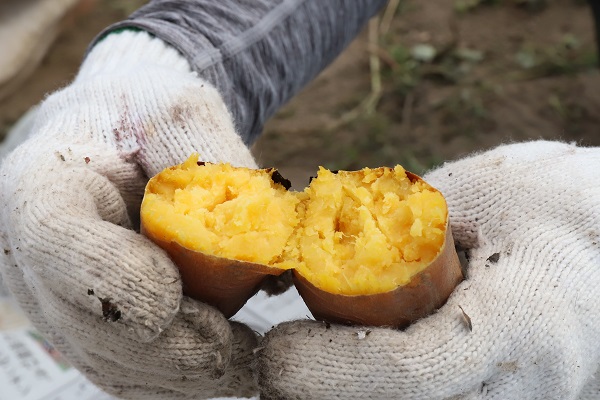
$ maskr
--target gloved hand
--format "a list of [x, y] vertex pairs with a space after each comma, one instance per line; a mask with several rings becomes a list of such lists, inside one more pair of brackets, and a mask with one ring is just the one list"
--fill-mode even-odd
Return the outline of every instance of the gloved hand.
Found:
[[[562, 143], [534, 142], [506, 146], [447, 165], [428, 174], [425, 179], [444, 194], [448, 202], [454, 238], [461, 247], [469, 249], [468, 278], [458, 286], [446, 304], [436, 313], [415, 323], [404, 331], [380, 328], [348, 327], [308, 321], [282, 324], [267, 334], [259, 354], [259, 386], [265, 399], [484, 399], [514, 400], [555, 399], [596, 399], [600, 398], [600, 224], [600, 148], [580, 148]], [[466, 315], [471, 319], [472, 332], [468, 325]]]
[[173, 49], [146, 33], [126, 31], [106, 37], [90, 53], [73, 83], [45, 100], [39, 109], [32, 137], [5, 159], [0, 172], [2, 272], [5, 282], [35, 325], [71, 361], [95, 383], [112, 394], [126, 398], [182, 399], [254, 395], [256, 387], [249, 364], [256, 341], [254, 333], [243, 325], [228, 322], [216, 309], [184, 297], [178, 272], [166, 254], [133, 230], [147, 178], [168, 166], [181, 162], [196, 150], [208, 162], [226, 161], [238, 166], [257, 167], [249, 151], [235, 132], [232, 120], [218, 92], [192, 72], [186, 60]]

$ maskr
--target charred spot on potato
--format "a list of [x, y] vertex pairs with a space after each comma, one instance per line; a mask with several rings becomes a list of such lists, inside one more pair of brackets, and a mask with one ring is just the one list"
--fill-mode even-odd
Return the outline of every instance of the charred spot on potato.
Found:
[[278, 184], [282, 186], [288, 191], [291, 187], [291, 182], [287, 179], [282, 176], [277, 170], [273, 170], [271, 177], [274, 183]]

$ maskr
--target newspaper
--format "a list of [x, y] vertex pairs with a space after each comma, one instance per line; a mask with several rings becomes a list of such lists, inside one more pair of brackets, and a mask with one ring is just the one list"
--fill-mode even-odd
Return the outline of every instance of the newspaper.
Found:
[[[33, 328], [14, 303], [2, 289], [0, 281], [0, 400], [115, 400], [113, 398], [96, 387], [74, 368]], [[258, 333], [263, 334], [277, 324], [286, 320], [310, 317], [310, 313], [294, 288], [282, 295], [270, 298], [261, 292], [252, 298], [233, 319], [245, 323]]]

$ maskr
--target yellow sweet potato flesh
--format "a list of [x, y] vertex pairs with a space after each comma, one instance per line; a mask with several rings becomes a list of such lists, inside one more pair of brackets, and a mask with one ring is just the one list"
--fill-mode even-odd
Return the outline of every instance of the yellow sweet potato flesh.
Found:
[[386, 292], [409, 283], [412, 277], [427, 267], [437, 256], [443, 247], [446, 233], [447, 207], [442, 195], [423, 181], [412, 183], [400, 165], [393, 169], [383, 168], [372, 170], [367, 168], [357, 172], [340, 172], [336, 174], [321, 168], [317, 177], [306, 191], [307, 197], [311, 199], [300, 207], [301, 225], [294, 236], [298, 249], [297, 271], [317, 287], [328, 292], [349, 295], [372, 294]]
[[198, 155], [193, 155], [183, 164], [164, 170], [150, 181], [147, 187], [141, 210], [141, 216], [145, 229], [166, 241], [174, 241], [186, 248], [221, 257], [269, 265], [279, 262], [282, 251], [298, 222], [296, 207], [299, 201], [295, 195], [272, 181], [269, 174], [264, 171], [233, 167], [228, 164], [214, 164], [198, 165]]
[[198, 165], [198, 156], [194, 155], [183, 164], [164, 170], [150, 181], [147, 187], [141, 211], [144, 228], [166, 241], [174, 241], [189, 249], [221, 257], [263, 264], [283, 269], [293, 268], [319, 289], [335, 294], [356, 295], [383, 293], [409, 283], [412, 277], [427, 267], [440, 253], [444, 245], [447, 221], [447, 207], [442, 195], [422, 180], [411, 182], [403, 167], [370, 169], [366, 168], [360, 171], [335, 173], [321, 168], [316, 179], [302, 192], [287, 191], [273, 181], [265, 171], [235, 168], [228, 164], [214, 164]]

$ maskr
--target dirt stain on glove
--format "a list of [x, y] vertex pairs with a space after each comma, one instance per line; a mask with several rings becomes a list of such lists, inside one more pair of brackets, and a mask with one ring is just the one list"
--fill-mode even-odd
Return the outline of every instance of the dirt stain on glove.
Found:
[[[110, 298], [104, 298], [98, 297], [101, 303], [102, 311], [103, 316], [105, 321], [109, 321], [116, 322], [121, 318], [122, 314], [118, 308], [116, 304], [114, 304]], [[93, 289], [88, 289], [87, 294], [90, 295], [94, 295], [95, 293]]]
[[102, 306], [102, 310], [103, 316], [105, 320], [114, 322], [118, 321], [121, 317], [121, 312], [114, 303], [112, 303], [110, 299], [106, 299], [98, 298], [101, 302]]
[[490, 267], [490, 264], [495, 264], [499, 261], [500, 255], [500, 253], [496, 252], [487, 258], [486, 261], [487, 262], [485, 265], [486, 267]]

